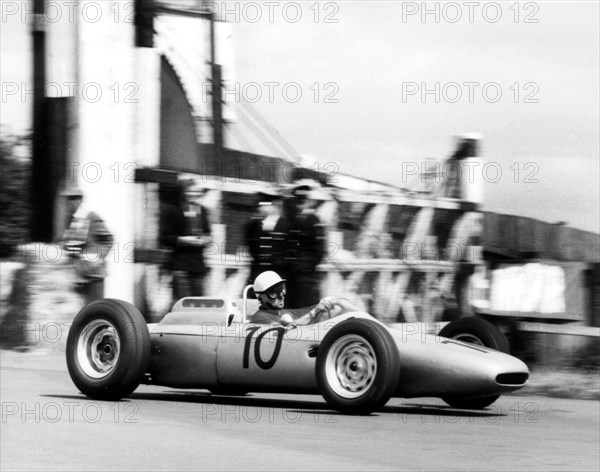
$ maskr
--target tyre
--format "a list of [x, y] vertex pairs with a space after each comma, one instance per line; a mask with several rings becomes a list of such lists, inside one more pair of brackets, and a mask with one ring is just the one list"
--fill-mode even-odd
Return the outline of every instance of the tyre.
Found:
[[458, 340], [463, 342], [475, 344], [506, 353], [510, 353], [509, 345], [506, 338], [499, 329], [489, 322], [483, 319], [475, 317], [464, 317], [452, 322], [448, 324], [439, 332], [439, 336]]
[[345, 414], [368, 414], [384, 405], [395, 392], [399, 380], [400, 362], [397, 347], [390, 333], [382, 326], [374, 321], [366, 319], [350, 319], [335, 326], [325, 337], [319, 347], [316, 363], [316, 372], [317, 382], [320, 392], [331, 407]]
[[[439, 336], [458, 340], [463, 342], [475, 344], [509, 354], [510, 350], [508, 342], [504, 335], [494, 325], [487, 321], [476, 317], [464, 317], [452, 322], [447, 325], [439, 332]], [[445, 396], [441, 398], [451, 406], [455, 408], [468, 409], [482, 409], [492, 404], [498, 399], [500, 395], [474, 398], [468, 399]]]
[[90, 303], [81, 310], [75, 318], [68, 335], [66, 353], [68, 370], [73, 382], [82, 393], [94, 399], [109, 400], [117, 400], [131, 394], [139, 385], [148, 366], [150, 355], [150, 337], [146, 323], [140, 312], [132, 305], [124, 301], [113, 299], [104, 299]]

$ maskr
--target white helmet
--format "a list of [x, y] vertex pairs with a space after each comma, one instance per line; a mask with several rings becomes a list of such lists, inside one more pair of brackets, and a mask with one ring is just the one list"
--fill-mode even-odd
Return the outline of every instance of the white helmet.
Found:
[[265, 271], [258, 275], [255, 280], [253, 286], [255, 293], [263, 293], [272, 287], [282, 282], [285, 282], [286, 280], [281, 278], [276, 272], [272, 271]]

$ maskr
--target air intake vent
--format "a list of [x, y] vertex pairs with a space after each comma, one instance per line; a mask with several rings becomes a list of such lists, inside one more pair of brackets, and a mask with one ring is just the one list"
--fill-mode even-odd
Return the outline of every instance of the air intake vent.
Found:
[[201, 298], [189, 297], [182, 300], [181, 306], [184, 308], [222, 308], [224, 305], [224, 301], [221, 299], [209, 299]]
[[528, 379], [529, 375], [528, 373], [506, 373], [497, 375], [496, 380], [497, 383], [503, 385], [521, 385], [526, 383]]

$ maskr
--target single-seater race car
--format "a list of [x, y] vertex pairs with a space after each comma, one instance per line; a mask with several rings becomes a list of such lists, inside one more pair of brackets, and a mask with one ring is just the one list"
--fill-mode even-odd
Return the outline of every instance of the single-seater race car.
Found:
[[420, 323], [401, 324], [399, 330], [388, 327], [364, 311], [352, 311], [337, 315], [326, 310], [320, 313], [314, 323], [301, 326], [251, 323], [246, 315], [248, 305], [255, 305], [257, 300], [247, 300], [245, 290], [243, 299], [234, 300], [204, 297], [189, 297], [179, 300], [159, 323], [148, 325], [139, 311], [129, 303], [114, 299], [105, 299], [93, 302], [83, 308], [75, 318], [68, 335], [66, 352], [68, 369], [73, 382], [82, 393], [94, 399], [116, 400], [130, 395], [141, 383], [188, 389], [209, 389], [213, 394], [238, 395], [254, 392], [321, 394], [332, 408], [346, 414], [368, 414], [380, 408], [392, 397], [439, 397], [455, 408], [482, 409], [493, 403], [501, 394], [523, 388], [530, 373], [524, 363], [508, 354], [508, 343], [500, 331], [488, 321], [474, 317], [464, 317], [446, 325], [438, 335], [427, 334]]

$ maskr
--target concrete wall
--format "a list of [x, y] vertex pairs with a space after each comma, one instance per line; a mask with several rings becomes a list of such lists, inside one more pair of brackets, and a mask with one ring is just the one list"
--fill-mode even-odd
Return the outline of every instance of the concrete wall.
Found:
[[115, 244], [107, 259], [109, 276], [106, 280], [106, 295], [134, 302], [136, 273], [133, 261], [133, 251], [143, 229], [144, 190], [133, 182], [135, 168], [158, 165], [159, 159], [160, 68], [158, 51], [148, 48], [136, 48], [134, 44], [134, 24], [122, 10], [117, 18], [114, 4], [107, 2], [95, 2], [93, 13], [89, 8], [75, 15], [75, 24], [67, 22], [58, 24], [49, 32], [50, 41], [62, 44], [61, 53], [54, 56], [53, 63], [67, 65], [60, 69], [62, 80], [76, 84], [72, 98], [72, 121], [68, 130], [70, 149], [68, 160], [68, 173], [66, 185], [78, 185], [84, 193], [84, 206], [97, 212], [104, 220], [115, 237]]

